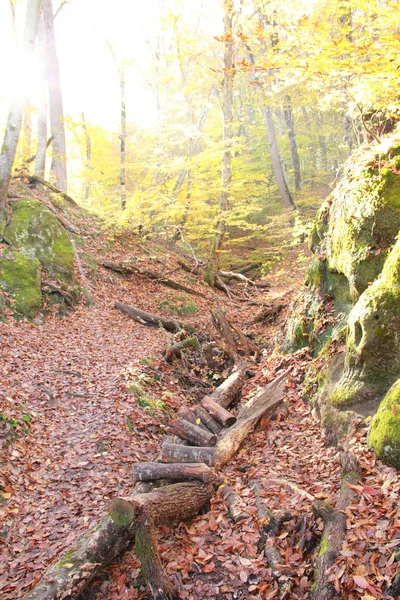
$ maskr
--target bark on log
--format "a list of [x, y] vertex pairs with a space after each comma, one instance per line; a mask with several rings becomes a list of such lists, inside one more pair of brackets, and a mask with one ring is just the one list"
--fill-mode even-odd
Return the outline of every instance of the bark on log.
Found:
[[88, 584], [101, 570], [121, 553], [127, 549], [131, 543], [131, 535], [123, 528], [116, 525], [109, 516], [106, 516], [92, 529], [79, 540], [76, 546], [64, 553], [57, 562], [53, 563], [45, 570], [39, 583], [25, 596], [23, 600], [63, 600], [75, 598], [81, 593]]
[[238, 350], [237, 345], [230, 326], [228, 321], [224, 313], [220, 310], [212, 310], [211, 313], [213, 320], [215, 326], [222, 340], [216, 340], [216, 343], [218, 343], [226, 354], [231, 359], [234, 364], [237, 364], [239, 360], [238, 354]]
[[114, 306], [117, 309], [143, 325], [151, 325], [157, 327], [161, 326], [168, 331], [176, 333], [182, 329], [184, 329], [189, 332], [194, 332], [194, 328], [172, 319], [167, 319], [159, 315], [149, 313], [138, 308], [124, 303], [116, 302]]
[[240, 397], [244, 382], [246, 380], [248, 368], [243, 362], [237, 368], [210, 396], [212, 399], [226, 409], [232, 404], [237, 401]]
[[169, 435], [164, 437], [164, 442], [167, 443], [178, 445], [188, 445], [187, 441], [186, 441], [182, 439], [178, 436]]
[[183, 406], [179, 409], [178, 413], [180, 416], [188, 421], [193, 424], [196, 425], [205, 431], [211, 432], [210, 431], [206, 426], [204, 426], [199, 417], [196, 416], [192, 410], [185, 406]]
[[342, 474], [342, 483], [339, 498], [335, 508], [329, 505], [322, 503], [317, 503], [312, 507], [315, 514], [323, 519], [324, 523], [324, 529], [315, 571], [316, 573], [316, 579], [311, 598], [313, 600], [332, 600], [337, 594], [334, 586], [329, 580], [329, 571], [338, 556], [342, 546], [346, 531], [346, 522], [347, 518], [344, 510], [351, 502], [354, 495], [354, 490], [348, 486], [357, 484], [361, 477], [361, 469], [355, 456], [347, 451], [341, 454]]
[[200, 447], [177, 445], [164, 442], [162, 446], [161, 462], [166, 463], [180, 463], [184, 462], [191, 463], [197, 463], [202, 462], [211, 467], [215, 465], [216, 449], [212, 447]]
[[240, 506], [240, 498], [228, 485], [224, 485], [221, 489], [221, 495], [225, 503], [228, 507], [229, 512], [230, 516], [235, 523], [239, 523], [249, 517], [249, 514], [243, 511]]
[[231, 413], [217, 403], [209, 396], [205, 396], [200, 403], [203, 408], [219, 423], [224, 427], [229, 427], [236, 422], [236, 417]]
[[204, 427], [205, 427], [214, 434], [218, 435], [222, 429], [222, 425], [221, 425], [201, 406], [196, 406], [193, 411], [197, 418], [197, 421], [200, 420]]
[[209, 484], [197, 482], [187, 482], [167, 486], [147, 494], [140, 494], [129, 499], [114, 499], [110, 506], [110, 514], [113, 521], [129, 530], [135, 536], [135, 549], [142, 566], [142, 571], [149, 585], [154, 600], [179, 600], [179, 594], [176, 588], [164, 573], [158, 548], [156, 532], [156, 526], [175, 523], [192, 518], [209, 502], [213, 492], [213, 487]]
[[111, 261], [103, 261], [102, 264], [107, 269], [127, 275], [132, 274], [139, 274], [155, 281], [167, 287], [193, 295], [195, 295], [203, 298], [207, 297], [204, 294], [168, 278], [159, 273], [141, 269], [131, 263], [125, 262], [118, 263]]
[[166, 479], [180, 481], [200, 480], [204, 483], [210, 483], [214, 474], [208, 466], [203, 463], [175, 463], [171, 464], [159, 463], [142, 463], [138, 462], [133, 467], [133, 476], [135, 481], [149, 481], [161, 479]]
[[184, 419], [178, 418], [170, 424], [170, 429], [172, 433], [184, 439], [195, 446], [209, 447], [215, 445], [217, 439], [215, 435], [202, 429], [196, 425]]

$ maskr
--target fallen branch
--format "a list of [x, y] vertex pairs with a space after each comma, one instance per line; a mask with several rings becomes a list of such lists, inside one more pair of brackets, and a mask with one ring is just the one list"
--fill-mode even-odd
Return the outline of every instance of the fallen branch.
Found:
[[138, 322], [143, 325], [151, 325], [157, 327], [161, 326], [168, 331], [174, 332], [175, 333], [182, 329], [192, 333], [195, 331], [193, 327], [184, 324], [173, 319], [167, 319], [161, 316], [144, 311], [134, 306], [128, 305], [123, 303], [117, 302], [114, 307]]
[[204, 298], [206, 297], [204, 294], [168, 278], [161, 274], [146, 270], [140, 269], [131, 263], [125, 262], [118, 263], [111, 261], [103, 261], [101, 265], [108, 269], [125, 275], [134, 274], [138, 274], [144, 276], [170, 288], [181, 291]]
[[361, 477], [361, 469], [355, 456], [349, 452], [343, 452], [341, 456], [342, 472], [342, 483], [339, 498], [335, 508], [325, 503], [315, 503], [312, 508], [314, 513], [323, 519], [324, 525], [324, 529], [315, 569], [316, 577], [315, 585], [311, 597], [312, 600], [331, 600], [338, 595], [333, 584], [329, 579], [329, 572], [340, 552], [346, 533], [346, 523], [347, 517], [343, 509], [350, 505], [354, 495], [354, 491], [350, 486], [357, 484]]
[[33, 184], [38, 183], [48, 188], [55, 193], [59, 194], [62, 198], [74, 206], [78, 206], [75, 200], [70, 196], [55, 186], [51, 183], [36, 175], [22, 174], [24, 175], [15, 175], [14, 178], [19, 179], [28, 179], [29, 183]]
[[194, 337], [188, 337], [181, 341], [171, 345], [166, 349], [165, 356], [165, 360], [168, 362], [172, 362], [173, 358], [176, 357], [180, 358], [182, 351], [189, 349], [200, 350], [200, 345], [198, 340]]

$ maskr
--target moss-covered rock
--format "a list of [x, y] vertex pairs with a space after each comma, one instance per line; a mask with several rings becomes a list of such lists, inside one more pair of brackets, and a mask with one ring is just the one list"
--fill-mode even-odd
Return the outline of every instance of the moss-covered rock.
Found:
[[400, 379], [398, 379], [381, 402], [380, 406], [371, 423], [368, 435], [368, 442], [370, 446], [381, 460], [400, 469]]
[[6, 228], [4, 234], [4, 239], [10, 244], [28, 257], [38, 259], [49, 275], [67, 283], [71, 282], [73, 275], [74, 250], [65, 229], [51, 212], [39, 201], [32, 199], [21, 199], [13, 204], [13, 212], [11, 222]]
[[14, 302], [12, 308], [17, 312], [29, 317], [33, 317], [39, 309], [41, 304], [40, 274], [41, 266], [39, 260], [29, 257], [17, 252], [6, 250], [0, 258], [0, 288], [12, 298]]
[[333, 404], [340, 406], [347, 406], [370, 400], [374, 402], [378, 401], [397, 378], [400, 371], [400, 239], [386, 260], [382, 273], [375, 281], [361, 296], [349, 315], [346, 348], [346, 358], [343, 376], [333, 390], [329, 400]]

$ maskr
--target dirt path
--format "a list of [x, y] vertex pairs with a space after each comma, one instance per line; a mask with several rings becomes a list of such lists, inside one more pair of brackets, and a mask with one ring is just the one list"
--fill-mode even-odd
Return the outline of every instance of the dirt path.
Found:
[[[0, 383], [1, 413], [17, 419], [18, 423], [5, 429], [9, 434], [16, 430], [20, 439], [1, 438], [0, 571], [0, 597], [5, 600], [21, 599], [46, 566], [88, 528], [92, 527], [105, 512], [112, 496], [128, 494], [132, 487], [129, 470], [135, 461], [153, 459], [169, 418], [158, 408], [141, 406], [127, 388], [127, 382], [137, 382], [141, 372], [148, 379], [139, 379], [149, 396], [163, 401], [170, 412], [185, 399], [173, 369], [158, 373], [157, 366], [167, 342], [166, 333], [137, 324], [112, 308], [114, 300], [130, 301], [148, 310], [157, 308], [170, 292], [152, 283], [125, 280], [106, 274], [95, 289], [94, 307], [80, 307], [66, 318], [51, 317], [41, 326], [11, 321], [0, 325], [1, 346]], [[311, 517], [311, 496], [334, 503], [340, 476], [337, 450], [326, 447], [325, 439], [298, 391], [309, 359], [305, 352], [289, 359], [276, 350], [276, 338], [288, 312], [282, 311], [277, 323], [249, 327], [263, 341], [266, 349], [262, 364], [245, 389], [244, 400], [273, 377], [276, 370], [291, 364], [293, 368], [287, 392], [288, 416], [273, 422], [252, 435], [236, 459], [228, 465], [222, 476], [239, 495], [247, 518], [236, 526], [231, 520], [219, 493], [214, 497], [210, 512], [174, 530], [164, 529], [160, 532], [162, 559], [169, 576], [177, 579], [184, 599], [278, 599], [278, 586], [259, 546], [260, 531], [250, 480], [258, 478], [268, 507], [273, 510], [284, 509], [292, 513], [294, 519], [283, 528], [276, 543], [282, 556], [284, 576], [293, 580], [292, 599], [309, 599], [315, 556], [300, 549], [295, 525], [306, 515], [312, 531], [321, 532], [322, 525]], [[344, 554], [335, 575], [349, 600], [367, 599], [365, 589], [356, 587], [354, 575], [371, 582], [368, 598], [384, 598], [383, 587], [392, 577], [396, 566], [393, 555], [400, 538], [397, 502], [400, 482], [395, 470], [378, 464], [365, 445], [365, 427], [353, 438], [352, 445], [364, 468], [366, 492], [361, 491], [348, 518], [351, 526]], [[148, 599], [148, 593], [136, 585], [140, 568], [133, 551], [121, 561], [109, 566], [85, 594], [85, 600]], [[300, 281], [295, 257], [271, 278], [273, 289], [266, 295], [260, 293], [256, 299], [280, 299]], [[208, 300], [196, 300], [200, 312], [187, 320], [205, 327], [209, 306], [221, 303], [223, 297], [210, 295]], [[257, 308], [226, 302], [228, 311], [238, 323], [248, 323]], [[30, 415], [30, 431], [23, 434], [21, 415]], [[307, 494], [286, 487], [278, 479], [288, 479]]]

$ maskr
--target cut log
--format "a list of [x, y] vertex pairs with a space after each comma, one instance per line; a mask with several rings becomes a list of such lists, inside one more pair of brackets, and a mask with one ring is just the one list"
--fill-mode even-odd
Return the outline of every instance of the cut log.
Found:
[[236, 417], [216, 402], [209, 396], [205, 396], [200, 403], [203, 408], [219, 423], [224, 427], [228, 427], [232, 425], [236, 422]]
[[110, 506], [110, 516], [118, 524], [126, 528], [134, 534], [136, 553], [141, 563], [142, 571], [149, 585], [154, 600], [179, 600], [179, 592], [166, 576], [161, 563], [156, 534], [156, 526], [175, 523], [192, 518], [210, 501], [214, 488], [209, 484], [197, 482], [187, 482], [167, 486], [156, 491], [135, 496], [130, 499], [114, 499]]
[[202, 462], [211, 467], [214, 466], [216, 454], [216, 449], [213, 447], [201, 447], [177, 445], [164, 442], [162, 446], [161, 462], [166, 463], [179, 463], [183, 462], [192, 463], [197, 463]]
[[143, 325], [151, 325], [157, 327], [161, 326], [168, 331], [175, 333], [183, 329], [191, 333], [194, 332], [194, 328], [186, 325], [173, 319], [167, 319], [161, 316], [144, 311], [134, 306], [118, 302], [113, 306], [117, 309]]
[[209, 447], [215, 445], [217, 439], [215, 435], [206, 431], [194, 424], [184, 419], [178, 418], [170, 424], [170, 429], [172, 433], [187, 441], [195, 446]]
[[246, 380], [248, 372], [248, 367], [242, 362], [233, 372], [210, 396], [213, 400], [219, 404], [224, 408], [228, 408], [232, 404], [236, 402], [240, 397], [244, 382]]
[[186, 293], [204, 298], [206, 297], [204, 294], [168, 278], [159, 273], [141, 269], [129, 262], [121, 262], [119, 263], [111, 261], [103, 261], [102, 264], [107, 269], [127, 275], [132, 274], [138, 274], [144, 276], [172, 289], [182, 291]]
[[169, 435], [164, 437], [164, 442], [172, 444], [181, 445], [188, 445], [187, 441], [186, 441], [182, 439], [178, 436], [174, 435]]
[[227, 485], [223, 485], [221, 489], [221, 495], [228, 508], [230, 516], [235, 523], [239, 523], [249, 517], [249, 514], [243, 511], [240, 505], [240, 499], [238, 495]]
[[196, 425], [205, 431], [211, 432], [210, 431], [201, 421], [200, 418], [196, 416], [192, 410], [185, 406], [182, 406], [179, 410], [178, 412], [179, 416], [193, 424]]
[[335, 508], [325, 503], [315, 503], [312, 508], [314, 513], [323, 519], [324, 525], [324, 529], [320, 549], [315, 568], [316, 579], [311, 596], [311, 600], [331, 600], [339, 595], [330, 579], [330, 570], [339, 554], [345, 537], [347, 516], [344, 510], [352, 501], [354, 495], [354, 491], [350, 486], [357, 484], [361, 478], [361, 469], [355, 456], [348, 452], [341, 453], [342, 475], [342, 483], [339, 498]]
[[166, 479], [180, 481], [195, 480], [199, 480], [205, 483], [209, 483], [212, 479], [213, 473], [209, 467], [203, 463], [175, 463], [171, 464], [155, 463], [142, 463], [138, 462], [133, 467], [133, 475], [135, 481], [150, 481], [160, 479]]
[[215, 420], [202, 406], [196, 406], [193, 411], [197, 418], [197, 422], [199, 419], [203, 425], [210, 431], [215, 434], [219, 434], [223, 426]]

